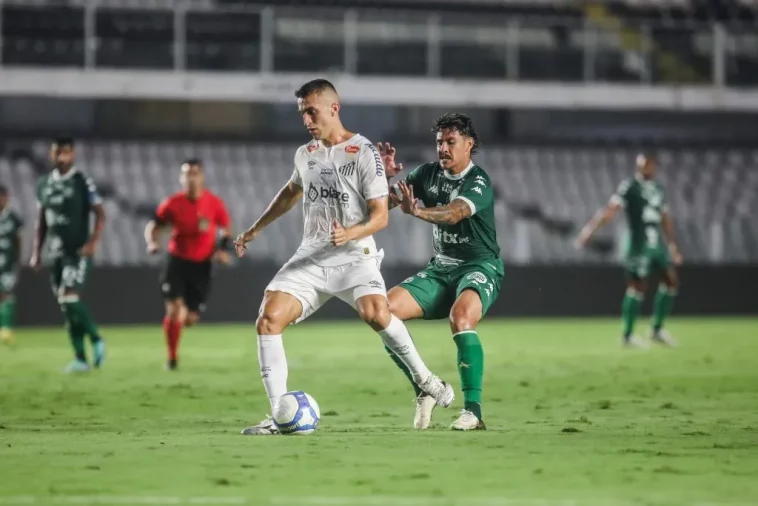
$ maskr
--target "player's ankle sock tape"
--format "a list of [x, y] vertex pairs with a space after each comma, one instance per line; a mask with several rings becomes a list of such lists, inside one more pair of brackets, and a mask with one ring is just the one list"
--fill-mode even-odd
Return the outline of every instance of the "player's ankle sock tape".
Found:
[[484, 359], [483, 348], [476, 332], [474, 331], [465, 331], [457, 333], [453, 336], [457, 349], [457, 358], [458, 368], [461, 384], [461, 388], [464, 394], [464, 401], [467, 403], [476, 403], [481, 404], [482, 398], [482, 389], [484, 365]]
[[422, 383], [428, 379], [431, 373], [421, 358], [409, 333], [404, 323], [399, 319], [393, 315], [389, 325], [383, 330], [378, 333], [384, 343], [405, 366], [409, 371], [415, 383]]
[[412, 386], [417, 397], [421, 394], [422, 391], [420, 387], [416, 384], [410, 371], [400, 359], [389, 347], [385, 345], [385, 349], [388, 354], [393, 361], [401, 370], [408, 379]]
[[257, 339], [258, 347], [258, 358], [261, 376], [272, 410], [273, 410], [280, 397], [287, 392], [288, 366], [285, 352], [281, 335], [258, 335]]

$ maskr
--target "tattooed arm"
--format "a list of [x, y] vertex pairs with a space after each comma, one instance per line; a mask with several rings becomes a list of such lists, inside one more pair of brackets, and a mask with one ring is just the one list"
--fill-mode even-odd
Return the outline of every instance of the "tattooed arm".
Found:
[[460, 199], [456, 199], [444, 206], [428, 208], [416, 208], [413, 215], [429, 223], [445, 225], [453, 225], [472, 215], [471, 208], [466, 202]]
[[398, 185], [402, 194], [402, 199], [400, 203], [401, 209], [406, 213], [433, 224], [450, 225], [456, 224], [462, 220], [473, 215], [474, 210], [472, 204], [461, 198], [457, 198], [448, 204], [443, 206], [424, 208], [418, 206], [419, 201], [415, 197], [413, 191], [413, 187], [401, 181]]

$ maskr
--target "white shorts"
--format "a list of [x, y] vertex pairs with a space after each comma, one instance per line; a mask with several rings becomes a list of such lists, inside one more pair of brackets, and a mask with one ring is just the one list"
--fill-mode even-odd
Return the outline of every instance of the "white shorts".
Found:
[[336, 297], [355, 308], [355, 300], [367, 295], [381, 295], [386, 298], [386, 288], [380, 269], [383, 255], [381, 251], [378, 257], [362, 259], [348, 264], [330, 267], [320, 266], [305, 259], [286, 262], [268, 285], [265, 291], [279, 291], [290, 294], [302, 304], [302, 313], [294, 323], [300, 323], [315, 312], [332, 297]]

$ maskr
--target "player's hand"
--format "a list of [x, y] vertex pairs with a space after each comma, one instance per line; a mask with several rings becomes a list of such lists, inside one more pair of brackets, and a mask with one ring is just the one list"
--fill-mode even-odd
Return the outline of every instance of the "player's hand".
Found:
[[30, 261], [30, 267], [35, 271], [39, 271], [41, 268], [40, 255], [36, 252], [32, 254]]
[[402, 211], [407, 214], [414, 216], [418, 215], [418, 200], [414, 197], [413, 187], [409, 185], [404, 181], [401, 181], [398, 185], [401, 191], [402, 197], [400, 204]]
[[385, 172], [388, 179], [389, 179], [395, 176], [403, 170], [403, 165], [395, 162], [396, 149], [389, 143], [377, 143], [376, 147], [377, 147], [380, 157], [385, 168]]
[[146, 250], [148, 254], [152, 255], [156, 254], [160, 251], [160, 247], [158, 243], [150, 241], [147, 245]]
[[673, 245], [671, 246], [670, 247], [670, 251], [674, 265], [678, 266], [682, 264], [683, 260], [683, 258], [680, 252], [679, 251], [677, 246]]
[[228, 252], [226, 251], [217, 251], [215, 255], [215, 260], [222, 265], [229, 265], [231, 262], [231, 258]]
[[97, 244], [95, 242], [89, 241], [91, 242], [88, 242], [82, 247], [80, 251], [80, 255], [86, 257], [90, 257], [94, 256], [95, 253], [97, 248]]
[[254, 235], [247, 231], [246, 232], [239, 234], [233, 243], [234, 245], [237, 256], [241, 258], [244, 254], [247, 248], [247, 243], [254, 239]]
[[339, 221], [335, 219], [333, 222], [333, 225], [331, 235], [331, 245], [338, 247], [345, 245], [350, 239], [348, 236], [347, 228], [346, 230]]

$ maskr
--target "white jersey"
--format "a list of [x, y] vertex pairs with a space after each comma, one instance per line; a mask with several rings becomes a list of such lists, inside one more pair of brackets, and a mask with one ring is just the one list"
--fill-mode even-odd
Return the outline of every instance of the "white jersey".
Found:
[[363, 136], [356, 134], [347, 141], [327, 148], [319, 141], [312, 141], [297, 150], [294, 161], [295, 166], [291, 181], [303, 189], [303, 204], [304, 226], [303, 240], [292, 260], [308, 259], [321, 266], [337, 266], [353, 262], [361, 258], [370, 258], [377, 255], [376, 244], [372, 236], [349, 242], [341, 247], [333, 247], [330, 242], [334, 219], [347, 228], [368, 219], [368, 200], [386, 197], [389, 191], [383, 165], [377, 149]]

